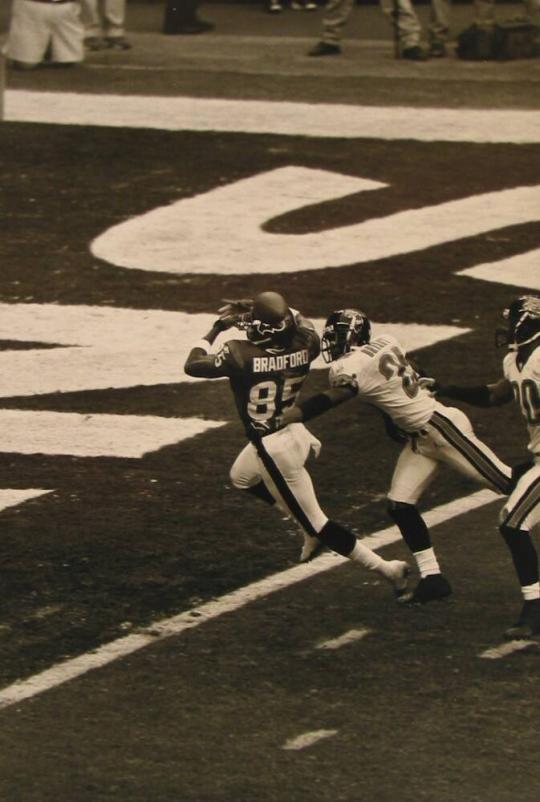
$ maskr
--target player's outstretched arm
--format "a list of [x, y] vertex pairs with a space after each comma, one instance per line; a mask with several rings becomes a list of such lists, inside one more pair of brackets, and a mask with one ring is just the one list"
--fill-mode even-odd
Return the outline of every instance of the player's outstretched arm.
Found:
[[508, 403], [513, 400], [513, 390], [510, 382], [504, 378], [495, 383], [491, 384], [469, 386], [445, 385], [431, 378], [420, 378], [418, 384], [436, 396], [464, 402], [479, 407], [486, 407], [499, 406]]
[[351, 385], [343, 385], [335, 387], [313, 396], [298, 404], [287, 408], [283, 412], [281, 418], [282, 425], [297, 422], [306, 422], [323, 414], [327, 411], [347, 401], [356, 396], [357, 392], [357, 388]]

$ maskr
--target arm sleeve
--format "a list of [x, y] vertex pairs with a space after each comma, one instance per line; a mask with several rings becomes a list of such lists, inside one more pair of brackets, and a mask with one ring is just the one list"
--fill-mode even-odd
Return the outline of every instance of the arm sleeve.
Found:
[[468, 386], [464, 386], [448, 385], [444, 386], [436, 384], [434, 388], [437, 396], [441, 396], [455, 400], [465, 402], [475, 406], [484, 407], [488, 407], [492, 405], [491, 397], [491, 393], [488, 385]]
[[313, 396], [305, 401], [301, 402], [298, 406], [302, 412], [302, 420], [306, 422], [321, 415], [330, 409], [352, 398], [356, 395], [356, 389], [349, 385], [345, 386], [339, 386]]

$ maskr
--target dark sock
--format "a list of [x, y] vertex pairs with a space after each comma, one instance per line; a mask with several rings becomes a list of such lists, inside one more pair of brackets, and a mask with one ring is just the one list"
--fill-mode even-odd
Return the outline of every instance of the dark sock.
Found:
[[528, 531], [516, 529], [504, 525], [499, 528], [502, 535], [510, 551], [516, 572], [521, 586], [526, 586], [531, 585], [539, 581], [539, 577], [538, 558], [536, 550]]
[[357, 538], [348, 530], [336, 522], [329, 520], [317, 536], [327, 547], [343, 556], [349, 556], [357, 542]]
[[398, 502], [389, 501], [388, 508], [388, 513], [399, 529], [403, 538], [411, 553], [414, 553], [426, 550], [432, 546], [428, 529], [422, 517], [414, 505]]

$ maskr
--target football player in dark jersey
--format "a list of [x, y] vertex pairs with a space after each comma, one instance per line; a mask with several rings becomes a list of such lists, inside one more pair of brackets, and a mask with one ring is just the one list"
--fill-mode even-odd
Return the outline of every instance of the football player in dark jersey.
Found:
[[508, 350], [503, 360], [503, 378], [492, 384], [466, 387], [451, 385], [444, 386], [430, 379], [430, 388], [436, 395], [455, 399], [481, 407], [499, 406], [516, 399], [528, 427], [530, 459], [513, 469], [513, 488], [500, 514], [499, 529], [510, 551], [521, 589], [523, 604], [516, 624], [507, 629], [505, 634], [509, 638], [527, 638], [540, 635], [540, 589], [538, 556], [529, 531], [540, 523], [540, 297], [528, 295], [513, 300], [503, 313], [508, 328], [496, 330], [497, 345], [506, 345]]
[[[300, 525], [305, 534], [307, 545], [303, 552], [313, 555], [320, 544], [379, 573], [390, 582], [397, 596], [405, 592], [409, 570], [406, 562], [395, 560], [385, 560], [361, 543], [352, 532], [327, 517], [319, 505], [310, 476], [305, 467], [310, 451], [319, 452], [321, 443], [299, 422], [276, 430], [276, 421], [287, 407], [294, 404], [312, 363], [320, 353], [320, 340], [311, 322], [289, 307], [284, 298], [276, 292], [263, 292], [254, 299], [228, 302], [220, 309], [221, 314], [205, 337], [194, 345], [183, 368], [188, 375], [207, 379], [227, 377], [249, 442], [235, 460], [230, 473], [233, 485], [281, 509]], [[247, 339], [230, 339], [215, 354], [210, 349], [218, 335], [233, 326], [245, 330]]]

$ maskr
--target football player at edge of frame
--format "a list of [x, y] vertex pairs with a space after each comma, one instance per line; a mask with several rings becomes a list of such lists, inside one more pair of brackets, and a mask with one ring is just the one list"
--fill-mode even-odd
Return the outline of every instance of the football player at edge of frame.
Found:
[[[301, 562], [312, 558], [325, 546], [381, 575], [391, 584], [397, 597], [406, 591], [409, 568], [405, 561], [384, 559], [361, 543], [352, 532], [326, 516], [319, 504], [305, 464], [312, 450], [317, 457], [321, 444], [300, 422], [276, 430], [274, 420], [282, 415], [287, 406], [294, 404], [312, 363], [320, 354], [320, 339], [311, 322], [289, 306], [281, 294], [271, 291], [261, 293], [251, 300], [226, 301], [219, 311], [220, 315], [204, 338], [194, 344], [185, 363], [184, 372], [190, 376], [208, 379], [227, 377], [249, 441], [237, 457], [229, 473], [233, 486], [248, 493], [277, 508], [300, 525], [304, 535], [304, 545]], [[247, 339], [229, 339], [213, 354], [211, 348], [219, 335], [233, 326], [246, 332]]]
[[523, 604], [517, 622], [506, 631], [506, 637], [512, 639], [525, 639], [540, 634], [540, 590], [538, 556], [530, 532], [540, 521], [540, 296], [524, 295], [512, 301], [503, 312], [508, 327], [496, 329], [496, 346], [507, 346], [508, 350], [503, 360], [503, 378], [492, 384], [473, 386], [444, 385], [432, 379], [427, 383], [434, 395], [446, 397], [481, 407], [499, 406], [516, 399], [527, 426], [529, 437], [528, 449], [532, 458], [514, 468], [514, 481], [511, 493], [500, 513], [499, 529], [510, 551], [521, 589]]
[[399, 602], [406, 604], [423, 604], [448, 597], [451, 593], [451, 585], [441, 571], [427, 526], [417, 507], [420, 497], [433, 480], [441, 463], [445, 463], [477, 483], [505, 495], [509, 493], [512, 480], [512, 470], [496, 456], [492, 450], [477, 437], [467, 416], [459, 409], [446, 406], [436, 400], [428, 386], [432, 379], [422, 379], [407, 357], [401, 344], [391, 335], [383, 332], [372, 338], [370, 321], [364, 313], [355, 309], [344, 309], [332, 312], [326, 322], [322, 339], [322, 353], [326, 362], [330, 363], [329, 378], [330, 388], [284, 411], [281, 423], [305, 422], [346, 401], [355, 398], [378, 409], [386, 420], [387, 428], [403, 446], [395, 467], [387, 497], [389, 515], [398, 527], [406, 544], [413, 555], [420, 574], [420, 580], [413, 591], [401, 595]]

